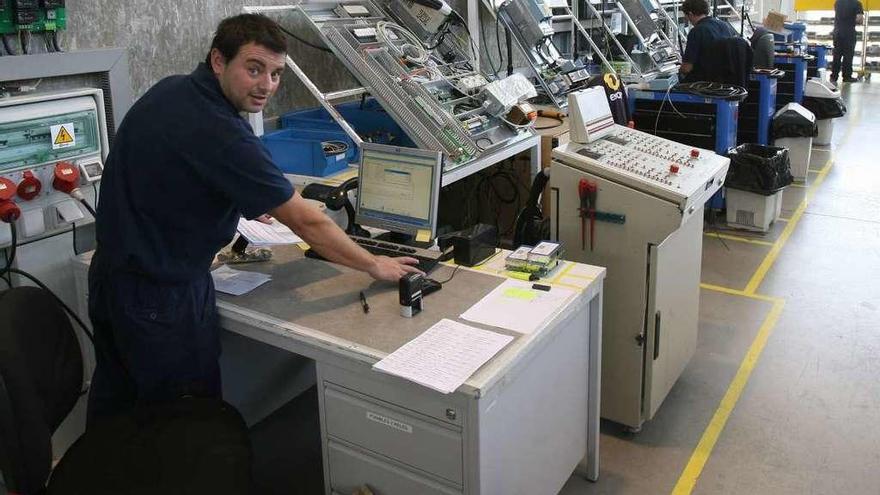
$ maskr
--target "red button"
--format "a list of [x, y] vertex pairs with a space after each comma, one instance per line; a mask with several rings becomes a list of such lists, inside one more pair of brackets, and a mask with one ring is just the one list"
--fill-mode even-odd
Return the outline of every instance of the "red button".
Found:
[[699, 158], [700, 154], [700, 150], [698, 149], [692, 149], [690, 152], [691, 157], [694, 158]]
[[676, 164], [671, 164], [669, 169], [670, 173], [675, 174], [677, 174], [679, 171], [679, 166]]
[[34, 175], [31, 171], [25, 171], [23, 175], [22, 181], [18, 184], [17, 191], [18, 196], [23, 199], [28, 201], [34, 199], [40, 192], [43, 184]]

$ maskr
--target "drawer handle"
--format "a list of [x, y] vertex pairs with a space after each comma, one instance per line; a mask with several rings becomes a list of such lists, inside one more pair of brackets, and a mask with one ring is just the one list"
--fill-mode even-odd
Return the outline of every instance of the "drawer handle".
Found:
[[446, 409], [446, 416], [449, 420], [453, 420], [454, 421], [456, 419], [457, 415], [456, 411], [453, 409], [450, 408]]

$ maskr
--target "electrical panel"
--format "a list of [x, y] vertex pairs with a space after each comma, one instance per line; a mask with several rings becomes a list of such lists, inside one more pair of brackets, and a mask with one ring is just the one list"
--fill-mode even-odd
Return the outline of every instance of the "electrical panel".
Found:
[[[0, 203], [18, 208], [21, 212], [16, 224], [19, 244], [47, 237], [69, 230], [74, 223], [91, 222], [91, 217], [78, 202], [65, 191], [78, 187], [93, 205], [108, 148], [103, 92], [99, 89], [87, 89], [0, 99], [0, 189], [4, 189]], [[10, 243], [10, 227], [0, 221], [0, 248]]]
[[694, 148], [646, 133], [615, 124], [614, 131], [605, 137], [586, 144], [571, 142], [554, 150], [554, 158], [569, 165], [677, 204], [682, 210], [694, 204], [702, 204], [722, 186], [730, 160], [710, 151]]
[[66, 12], [64, 0], [0, 0], [0, 35], [16, 34], [22, 31], [35, 33], [50, 32], [66, 29]]

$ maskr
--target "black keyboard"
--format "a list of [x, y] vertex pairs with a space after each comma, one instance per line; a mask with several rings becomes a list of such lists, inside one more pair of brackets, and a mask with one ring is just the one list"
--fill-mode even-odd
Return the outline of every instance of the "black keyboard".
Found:
[[408, 256], [419, 260], [417, 267], [422, 271], [427, 273], [434, 269], [443, 255], [442, 251], [429, 250], [372, 238], [350, 235], [349, 237], [356, 243], [372, 254], [393, 257]]

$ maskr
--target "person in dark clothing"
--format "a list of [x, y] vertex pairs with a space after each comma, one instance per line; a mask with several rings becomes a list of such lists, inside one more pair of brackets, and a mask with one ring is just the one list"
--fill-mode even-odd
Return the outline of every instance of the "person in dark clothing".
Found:
[[681, 6], [682, 11], [693, 26], [687, 37], [687, 42], [680, 71], [684, 76], [683, 81], [698, 81], [705, 80], [710, 60], [713, 56], [712, 48], [717, 40], [737, 36], [737, 34], [730, 24], [708, 16], [710, 6], [706, 0], [685, 0]]
[[857, 82], [852, 76], [853, 70], [852, 66], [857, 38], [856, 25], [863, 23], [864, 10], [862, 3], [858, 0], [836, 0], [834, 7], [835, 13], [833, 37], [833, 56], [831, 77], [831, 82], [836, 82], [842, 70], [843, 82]]
[[139, 405], [170, 401], [183, 396], [221, 397], [219, 330], [213, 283], [209, 271], [215, 254], [233, 238], [240, 217], [272, 222], [267, 213], [288, 226], [327, 259], [366, 272], [377, 280], [396, 281], [406, 273], [416, 272], [417, 259], [374, 256], [356, 245], [332, 220], [301, 197], [290, 185], [240, 112], [260, 112], [277, 89], [285, 64], [286, 40], [278, 26], [264, 15], [244, 14], [221, 21], [205, 61], [189, 75], [170, 76], [157, 83], [132, 106], [120, 126], [106, 162], [96, 221], [97, 248], [89, 272], [89, 315], [93, 324], [97, 364], [89, 397], [88, 421], [127, 411]]
[[761, 26], [757, 26], [754, 30], [750, 42], [753, 52], [753, 67], [756, 69], [774, 69], [775, 46], [773, 33]]

